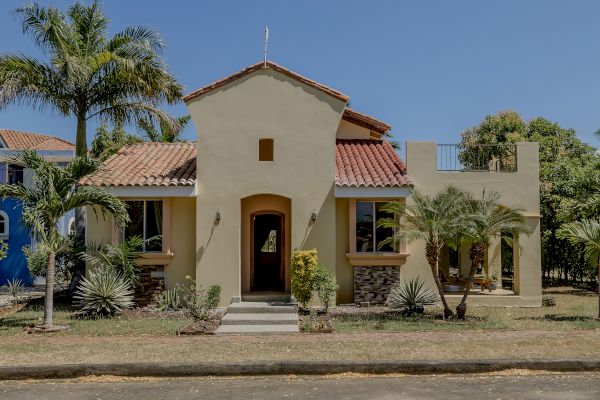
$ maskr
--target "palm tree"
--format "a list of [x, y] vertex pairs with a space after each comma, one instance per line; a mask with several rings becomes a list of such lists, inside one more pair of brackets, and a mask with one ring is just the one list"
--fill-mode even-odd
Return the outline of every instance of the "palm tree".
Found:
[[65, 167], [60, 167], [42, 158], [34, 152], [27, 151], [18, 154], [15, 158], [15, 162], [32, 169], [35, 177], [31, 186], [0, 184], [0, 198], [15, 198], [21, 201], [23, 206], [23, 222], [32, 229], [37, 238], [48, 251], [48, 261], [46, 277], [46, 293], [45, 298], [43, 328], [48, 329], [53, 328], [53, 292], [55, 276], [55, 260], [56, 254], [64, 245], [64, 241], [59, 232], [57, 226], [59, 218], [72, 209], [89, 206], [105, 215], [112, 215], [118, 226], [123, 226], [130, 220], [123, 202], [102, 188], [90, 186], [82, 186], [78, 184], [81, 178], [97, 170], [99, 163], [84, 157], [76, 158]]
[[457, 237], [463, 228], [461, 226], [464, 222], [462, 218], [466, 195], [462, 190], [452, 186], [448, 186], [440, 192], [432, 196], [427, 195], [414, 191], [407, 205], [397, 201], [388, 203], [381, 209], [385, 212], [395, 214], [395, 218], [384, 218], [378, 221], [377, 227], [394, 228], [394, 235], [381, 242], [380, 247], [391, 244], [397, 244], [401, 239], [414, 240], [424, 240], [426, 256], [444, 308], [444, 317], [448, 318], [454, 315], [446, 300], [439, 273], [439, 262], [441, 250], [445, 244], [453, 243], [453, 238]]
[[463, 228], [459, 240], [471, 245], [470, 254], [471, 266], [465, 287], [464, 295], [456, 309], [458, 318], [465, 318], [467, 310], [467, 301], [474, 276], [477, 270], [484, 260], [486, 250], [489, 246], [492, 238], [499, 236], [510, 240], [514, 237], [524, 233], [529, 234], [530, 230], [526, 223], [521, 210], [503, 206], [498, 203], [500, 196], [496, 191], [487, 192], [484, 190], [481, 201], [468, 196], [467, 206], [463, 210], [464, 214], [461, 218], [467, 223], [460, 226]]
[[[52, 6], [44, 7], [35, 2], [16, 10], [15, 14], [21, 18], [23, 32], [29, 35], [47, 57], [47, 61], [16, 54], [0, 54], [0, 111], [11, 104], [29, 104], [37, 109], [53, 111], [64, 116], [73, 116], [76, 120], [76, 154], [82, 157], [87, 154], [87, 123], [91, 120], [107, 121], [116, 126], [144, 119], [157, 120], [176, 126], [176, 122], [158, 107], [159, 103], [166, 102], [170, 104], [180, 101], [182, 94], [182, 87], [170, 73], [161, 57], [163, 42], [156, 32], [141, 26], [129, 27], [112, 37], [108, 37], [109, 20], [100, 7], [98, 1], [93, 1], [89, 7], [78, 1], [68, 8], [66, 14]], [[83, 210], [76, 210], [76, 235], [82, 238], [84, 230]]]
[[585, 244], [585, 254], [587, 261], [598, 270], [598, 297], [599, 305], [598, 318], [600, 319], [600, 219], [585, 219], [583, 220], [564, 224], [557, 233], [557, 236], [562, 239], [566, 239], [575, 244]]
[[78, 2], [68, 8], [66, 14], [51, 6], [43, 7], [36, 3], [17, 9], [16, 14], [21, 17], [23, 32], [29, 34], [37, 46], [50, 58], [47, 62], [16, 54], [5, 54], [0, 56], [0, 109], [15, 103], [28, 103], [37, 108], [49, 109], [65, 116], [73, 116], [77, 119], [76, 154], [83, 157], [87, 152], [87, 121], [94, 119], [111, 122], [117, 125], [147, 118], [169, 121], [170, 117], [157, 106], [159, 102], [175, 103], [181, 100], [182, 87], [169, 72], [160, 55], [164, 44], [157, 33], [145, 27], [129, 27], [111, 38], [107, 37], [109, 20], [100, 8], [98, 1], [93, 1], [90, 7]]
[[180, 136], [183, 130], [188, 124], [191, 118], [189, 115], [175, 118], [176, 125], [171, 124], [164, 121], [159, 121], [158, 129], [151, 120], [143, 119], [138, 122], [138, 128], [141, 132], [145, 140], [152, 142], [181, 142]]

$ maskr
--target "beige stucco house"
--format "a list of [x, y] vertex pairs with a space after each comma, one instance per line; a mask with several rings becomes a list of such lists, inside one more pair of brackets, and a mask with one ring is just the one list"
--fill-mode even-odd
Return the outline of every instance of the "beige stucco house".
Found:
[[[391, 129], [386, 123], [348, 108], [348, 96], [271, 62], [260, 62], [183, 97], [197, 131], [196, 143], [146, 143], [125, 147], [108, 160], [98, 173], [85, 180], [84, 184], [104, 186], [129, 203], [133, 222], [123, 233], [109, 221], [88, 212], [87, 242], [116, 241], [135, 233], [148, 237], [161, 234], [162, 242], [149, 245], [142, 259], [146, 292], [165, 286], [170, 288], [190, 274], [202, 285], [219, 284], [222, 288], [222, 305], [267, 293], [290, 294], [289, 259], [293, 249], [317, 248], [320, 262], [333, 271], [339, 284], [337, 303], [384, 302], [392, 284], [419, 275], [433, 288], [434, 284], [424, 254], [423, 243], [415, 242], [378, 250], [378, 243], [391, 233], [375, 226], [382, 204], [391, 200], [409, 201], [413, 189], [433, 194], [451, 183], [478, 195], [485, 189], [498, 191], [504, 204], [523, 208], [534, 233], [520, 238], [511, 251], [502, 252], [498, 240], [490, 247], [484, 269], [489, 273], [495, 271], [496, 290], [476, 292], [471, 303], [538, 307], [541, 303], [538, 162], [537, 143], [515, 144], [510, 170], [493, 163], [475, 171], [467, 171], [457, 162], [449, 167], [442, 163], [455, 148], [427, 142], [407, 142], [405, 163], [384, 136]], [[469, 264], [467, 249], [445, 254], [442, 268], [452, 290], [451, 276], [460, 274]], [[501, 263], [510, 264], [512, 276], [503, 283]]]

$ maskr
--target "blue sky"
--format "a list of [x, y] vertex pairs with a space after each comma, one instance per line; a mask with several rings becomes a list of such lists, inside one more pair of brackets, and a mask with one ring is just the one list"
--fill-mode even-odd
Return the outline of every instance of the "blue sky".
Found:
[[[600, 143], [593, 134], [600, 126], [600, 54], [599, 29], [600, 1], [507, 0], [499, 1], [351, 1], [281, 1], [103, 0], [103, 6], [112, 21], [111, 32], [116, 32], [128, 25], [145, 25], [159, 31], [167, 45], [164, 56], [172, 71], [188, 92], [262, 59], [264, 25], [270, 28], [269, 58], [291, 69], [343, 92], [351, 97], [352, 107], [390, 123], [398, 140], [431, 140], [443, 143], [457, 142], [460, 131], [477, 123], [486, 115], [505, 109], [517, 110], [527, 119], [542, 116], [576, 130], [583, 140], [596, 146]], [[25, 106], [12, 106], [0, 112], [0, 127], [52, 134], [74, 141], [75, 121], [48, 113], [42, 114]], [[27, 1], [3, 0], [0, 4], [0, 52], [19, 52], [29, 55], [40, 55], [10, 12]], [[40, 2], [66, 8], [72, 1], [56, 0]], [[186, 114], [185, 105], [168, 108], [175, 115]], [[196, 131], [190, 126], [185, 133], [186, 138], [193, 139]], [[88, 134], [91, 140], [95, 124], [91, 124]]]

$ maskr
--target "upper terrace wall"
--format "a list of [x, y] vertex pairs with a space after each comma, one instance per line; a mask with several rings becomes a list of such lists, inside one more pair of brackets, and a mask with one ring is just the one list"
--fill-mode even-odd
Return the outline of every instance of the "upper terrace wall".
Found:
[[[475, 172], [451, 171], [438, 171], [436, 143], [430, 142], [407, 142], [406, 147], [407, 171], [414, 183], [415, 190], [428, 194], [435, 194], [449, 185], [453, 185], [480, 197], [484, 190], [494, 190], [500, 194], [500, 202], [506, 206], [521, 208], [532, 231], [531, 235], [520, 235], [515, 263], [514, 289], [516, 296], [505, 296], [501, 298], [495, 298], [488, 296], [479, 296], [477, 300], [488, 300], [491, 305], [541, 306], [541, 252], [539, 220], [540, 216], [539, 177], [539, 149], [537, 143], [517, 143], [517, 170], [513, 172], [487, 171]], [[427, 263], [424, 253], [424, 243], [417, 241], [407, 245], [407, 251], [410, 255], [401, 270], [401, 279], [404, 280], [419, 275], [433, 286], [433, 280], [430, 272], [425, 273]], [[499, 240], [493, 240], [488, 253], [490, 263], [500, 263]]]
[[453, 185], [470, 192], [477, 196], [481, 196], [483, 189], [497, 191], [501, 197], [500, 201], [507, 206], [523, 208], [525, 216], [539, 216], [540, 211], [539, 206], [539, 149], [537, 143], [517, 143], [517, 172], [505, 172], [487, 171], [479, 172], [437, 171], [436, 142], [407, 142], [406, 147], [407, 172], [414, 182], [416, 189], [423, 193], [434, 194], [448, 185]]

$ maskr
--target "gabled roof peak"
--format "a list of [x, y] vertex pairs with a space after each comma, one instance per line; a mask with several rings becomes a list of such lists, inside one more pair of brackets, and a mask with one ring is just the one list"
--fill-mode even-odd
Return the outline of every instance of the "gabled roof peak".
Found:
[[216, 81], [190, 93], [183, 97], [184, 102], [188, 102], [196, 98], [219, 88], [229, 83], [261, 69], [270, 69], [278, 72], [307, 85], [317, 89], [342, 101], [346, 101], [350, 98], [343, 93], [305, 77], [282, 66], [272, 61], [267, 60], [258, 62], [243, 69], [238, 72]]

